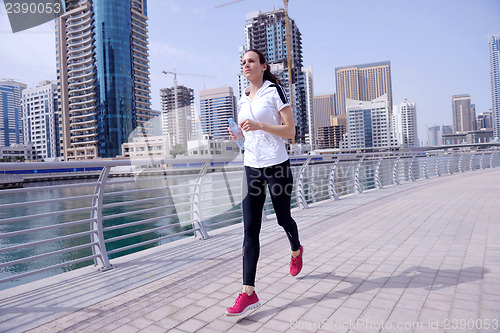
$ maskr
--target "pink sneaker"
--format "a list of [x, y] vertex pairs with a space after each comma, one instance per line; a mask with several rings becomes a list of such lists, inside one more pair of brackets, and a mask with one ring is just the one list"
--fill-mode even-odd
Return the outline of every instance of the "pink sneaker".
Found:
[[303, 248], [304, 247], [300, 246], [300, 254], [296, 258], [292, 257], [291, 256], [290, 267], [290, 272], [291, 276], [295, 276], [298, 275], [302, 268], [303, 264], [302, 256], [303, 254]]
[[229, 316], [234, 316], [241, 315], [245, 313], [249, 310], [256, 308], [260, 306], [259, 298], [257, 296], [255, 290], [250, 297], [244, 292], [239, 293], [239, 294], [232, 307], [227, 308], [225, 314]]

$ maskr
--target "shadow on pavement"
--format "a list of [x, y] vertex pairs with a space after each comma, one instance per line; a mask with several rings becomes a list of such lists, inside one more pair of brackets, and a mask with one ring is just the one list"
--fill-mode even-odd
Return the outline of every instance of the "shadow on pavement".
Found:
[[336, 299], [381, 288], [423, 288], [430, 291], [437, 290], [465, 283], [469, 283], [483, 279], [484, 274], [489, 273], [489, 269], [478, 266], [473, 266], [461, 269], [436, 269], [420, 266], [413, 266], [396, 275], [369, 279], [337, 275], [334, 272], [309, 275], [299, 278], [298, 281], [303, 280], [321, 280], [328, 279], [351, 283], [349, 287], [313, 297], [301, 298], [291, 302], [283, 307], [279, 307], [262, 311], [257, 311], [237, 321], [241, 325], [249, 325], [261, 319], [275, 314], [285, 309], [296, 307], [300, 307], [320, 303], [324, 300], [332, 299]]

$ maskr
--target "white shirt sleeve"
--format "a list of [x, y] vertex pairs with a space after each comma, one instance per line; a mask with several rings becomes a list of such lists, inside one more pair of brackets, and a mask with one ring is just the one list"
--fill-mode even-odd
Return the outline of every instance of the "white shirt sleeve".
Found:
[[279, 85], [276, 86], [271, 88], [275, 90], [275, 91], [273, 95], [273, 101], [275, 105], [277, 110], [280, 111], [285, 107], [290, 105], [288, 101], [288, 96], [287, 98], [286, 93], [283, 87]]

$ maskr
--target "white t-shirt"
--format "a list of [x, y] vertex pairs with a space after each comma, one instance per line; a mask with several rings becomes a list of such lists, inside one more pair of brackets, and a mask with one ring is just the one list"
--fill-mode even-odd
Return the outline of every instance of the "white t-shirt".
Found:
[[[253, 100], [248, 97], [249, 87], [241, 97], [238, 104], [238, 123], [246, 119], [249, 119], [274, 125], [282, 125], [282, 119], [279, 111], [289, 105], [283, 88], [278, 85], [274, 85], [271, 81], [266, 80], [258, 91]], [[256, 168], [261, 168], [279, 164], [287, 160], [288, 156], [283, 138], [279, 136], [260, 130], [244, 132], [245, 142], [244, 165]]]

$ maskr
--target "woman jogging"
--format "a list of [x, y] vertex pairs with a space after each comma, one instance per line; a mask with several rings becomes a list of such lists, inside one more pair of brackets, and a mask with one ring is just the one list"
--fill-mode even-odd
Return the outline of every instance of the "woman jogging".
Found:
[[[254, 289], [257, 264], [260, 250], [259, 236], [261, 227], [262, 213], [266, 195], [266, 185], [267, 183], [279, 225], [283, 227], [290, 243], [291, 248], [290, 275], [295, 276], [302, 270], [302, 259], [303, 249], [299, 241], [297, 225], [291, 216], [290, 210], [293, 181], [289, 160], [283, 138], [293, 139], [295, 135], [295, 127], [293, 113], [282, 86], [277, 78], [272, 74], [263, 54], [257, 50], [248, 50], [242, 58], [243, 71], [250, 84], [238, 103], [238, 118], [239, 124], [245, 137], [245, 146], [244, 161], [246, 180], [243, 190], [243, 203], [242, 201], [244, 231], [243, 254], [243, 290], [238, 296], [233, 306], [226, 309], [226, 315], [241, 315], [250, 310], [261, 305]], [[233, 138], [237, 137], [232, 133]]]

